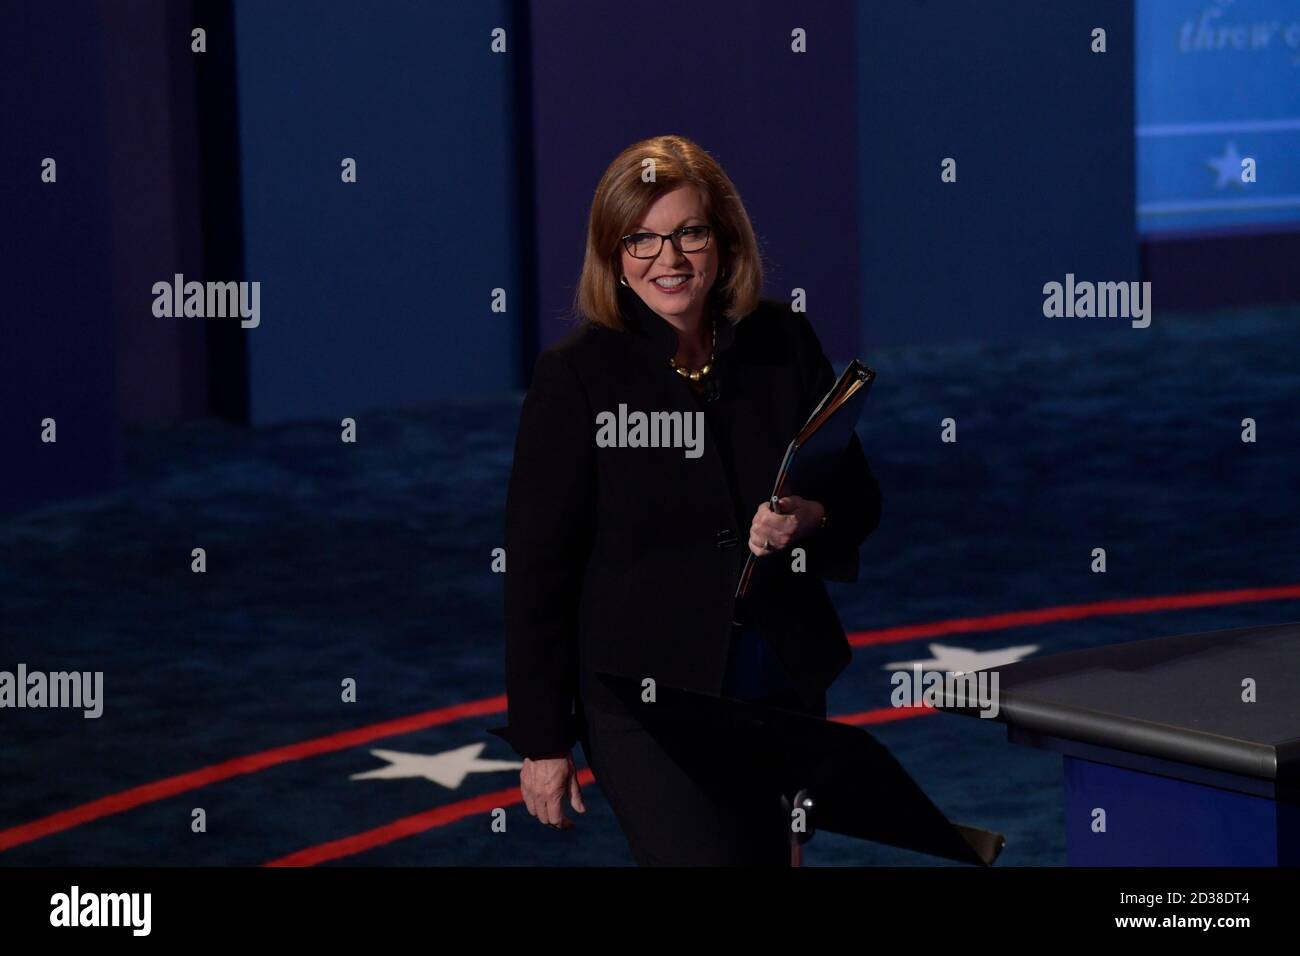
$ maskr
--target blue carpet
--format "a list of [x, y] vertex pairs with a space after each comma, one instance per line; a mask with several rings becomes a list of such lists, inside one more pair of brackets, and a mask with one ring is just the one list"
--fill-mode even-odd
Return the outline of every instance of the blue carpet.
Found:
[[[359, 443], [342, 445], [334, 422], [248, 430], [209, 421], [128, 432], [125, 482], [110, 493], [8, 517], [0, 526], [0, 669], [103, 670], [106, 708], [98, 721], [64, 710], [0, 712], [0, 830], [169, 776], [266, 749], [501, 693], [501, 578], [490, 571], [491, 550], [501, 544], [504, 496], [518, 411], [514, 400], [359, 416]], [[921, 349], [864, 353], [880, 375], [859, 432], [884, 494], [883, 524], [865, 545], [860, 583], [831, 587], [847, 630], [860, 630], [1096, 600], [1300, 583], [1300, 531], [1295, 478], [1300, 460], [1300, 310], [1279, 308], [1172, 317], [1089, 345]], [[503, 718], [488, 713], [261, 770], [117, 813], [1, 851], [0, 865], [254, 864], [518, 784], [515, 769], [474, 772], [454, 789], [425, 779], [349, 779], [385, 765], [373, 748], [431, 755], [482, 742], [484, 760], [513, 760], [506, 745], [483, 731]], [[952, 819], [1007, 834], [1001, 865], [1062, 865], [1060, 758], [1007, 744], [999, 724], [930, 714], [871, 728]], [[568, 834], [542, 828], [517, 803], [507, 807], [508, 832], [494, 834], [482, 809], [328, 865], [623, 865], [632, 860], [596, 785], [585, 788], [589, 811]], [[1283, 622], [1300, 617], [1296, 602], [1281, 601], [1023, 627], [938, 641], [978, 649], [1037, 644], [1039, 654], [1192, 631]], [[884, 707], [889, 697], [887, 662], [929, 657], [928, 640], [862, 648], [828, 696], [832, 715]], [[821, 833], [806, 852], [809, 865], [931, 864], [931, 859]], [[957, 420], [958, 443], [939, 442], [939, 422]], [[1245, 416], [1259, 422], [1256, 445], [1238, 439]], [[1108, 573], [1090, 573], [1094, 547], [1107, 549]], [[189, 571], [194, 547], [207, 549], [207, 574]], [[191, 833], [191, 810], [206, 811], [207, 833]], [[339, 699], [346, 678], [358, 682], [356, 703]]]

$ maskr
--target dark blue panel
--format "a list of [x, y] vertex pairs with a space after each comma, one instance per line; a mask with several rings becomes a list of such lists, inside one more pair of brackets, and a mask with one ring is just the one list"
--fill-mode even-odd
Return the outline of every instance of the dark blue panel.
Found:
[[[1068, 338], [1093, 332], [1129, 333], [1126, 320], [1048, 319], [1043, 314], [1043, 284], [1073, 275], [1088, 282], [1137, 280], [1134, 232], [1132, 0], [1097, 0], [1082, 5], [1019, 0], [975, 3], [956, 0], [883, 0], [859, 5], [861, 151], [862, 279], [866, 347], [970, 341], [1012, 342], [1040, 336]], [[1108, 53], [1090, 52], [1092, 28], [1106, 29]], [[957, 182], [941, 182], [941, 162], [949, 156], [957, 161]]]
[[[837, 0], [792, 9], [788, 3], [760, 0], [739, 5], [667, 0], [649, 8], [616, 0], [590, 0], [579, 5], [532, 0], [534, 120], [535, 128], [540, 340], [544, 346], [564, 334], [583, 258], [590, 203], [600, 176], [621, 149], [654, 135], [679, 134], [692, 138], [715, 157], [733, 180], [750, 213], [766, 261], [766, 294], [788, 301], [795, 287], [806, 289], [808, 314], [832, 360], [842, 360], [858, 350], [856, 171], [853, 2]], [[627, 65], [646, 64], [654, 71], [649, 87], [628, 88]], [[791, 52], [791, 31], [798, 26], [807, 32], [807, 53]], [[667, 40], [661, 24], [676, 24]]]
[[[374, 407], [396, 407], [497, 394], [514, 385], [513, 326], [518, 307], [513, 221], [512, 56], [491, 53], [491, 30], [513, 26], [506, 1], [478, 3], [385, 2], [368, 8], [340, 0], [238, 3], [235, 10], [246, 280], [261, 282], [261, 325], [248, 331], [252, 421], [336, 418]], [[490, 312], [492, 289], [505, 288], [513, 311], [504, 315]], [[358, 183], [349, 185], [339, 179], [344, 156], [358, 160]]]
[[[104, 98], [104, 32], [100, 3], [66, 2], [56, 4], [16, 4], [6, 7], [0, 32], [0, 59], [5, 63], [5, 80], [0, 85], [0, 114], [5, 120], [0, 142], [0, 206], [4, 211], [4, 318], [0, 362], [0, 443], [4, 474], [0, 481], [0, 510], [29, 505], [49, 498], [92, 491], [111, 480], [118, 445], [113, 346], [117, 318], [112, 303]], [[57, 444], [40, 442], [40, 421], [48, 417], [57, 421]], [[41, 183], [41, 162], [48, 156], [57, 162], [57, 183]]]
[[[1071, 866], [1272, 866], [1300, 861], [1294, 823], [1279, 839], [1278, 804], [1266, 798], [1068, 757], [1063, 757], [1067, 859]], [[1106, 832], [1097, 834], [1091, 830], [1094, 807], [1105, 810]]]

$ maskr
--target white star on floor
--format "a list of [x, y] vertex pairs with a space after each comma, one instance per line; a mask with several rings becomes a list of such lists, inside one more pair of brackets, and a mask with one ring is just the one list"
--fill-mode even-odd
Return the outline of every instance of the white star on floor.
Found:
[[1238, 154], [1234, 142], [1228, 142], [1223, 156], [1212, 158], [1207, 161], [1207, 166], [1218, 173], [1218, 179], [1216, 183], [1216, 189], [1223, 189], [1227, 184], [1232, 184], [1240, 188], [1244, 188], [1241, 178], [1242, 169], [1241, 164], [1243, 158]]
[[923, 670], [948, 672], [962, 674], [1013, 663], [1036, 652], [1040, 645], [1026, 645], [981, 651], [935, 643], [929, 645], [931, 658], [888, 663], [882, 666], [887, 670], [911, 669], [914, 665], [921, 665]]
[[431, 755], [372, 749], [371, 754], [389, 762], [388, 766], [352, 775], [351, 780], [423, 778], [451, 789], [457, 789], [469, 773], [517, 769], [523, 766], [521, 762], [498, 760], [479, 760], [478, 755], [485, 747], [486, 743], [475, 743], [453, 750]]

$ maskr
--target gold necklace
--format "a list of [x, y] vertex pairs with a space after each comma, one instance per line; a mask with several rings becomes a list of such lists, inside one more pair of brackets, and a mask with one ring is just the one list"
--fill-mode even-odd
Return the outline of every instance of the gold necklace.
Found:
[[716, 319], [713, 324], [713, 328], [711, 352], [709, 361], [697, 371], [677, 364], [674, 356], [669, 359], [670, 365], [679, 375], [693, 382], [698, 382], [711, 371], [716, 353], [717, 331], [717, 324]]

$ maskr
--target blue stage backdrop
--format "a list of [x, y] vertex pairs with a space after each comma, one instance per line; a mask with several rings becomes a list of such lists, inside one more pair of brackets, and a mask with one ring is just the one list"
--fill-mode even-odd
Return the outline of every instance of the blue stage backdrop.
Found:
[[[1283, 0], [1137, 0], [1137, 133], [1139, 228], [1145, 234], [1233, 232], [1287, 229], [1300, 232], [1300, 1]], [[1255, 160], [1254, 182], [1242, 181], [1242, 159]]]
[[115, 355], [119, 414], [123, 424], [159, 424], [208, 415], [205, 324], [201, 319], [163, 318], [153, 315], [153, 283], [171, 279], [177, 272], [198, 278], [202, 273], [202, 218], [200, 204], [200, 131], [203, 127], [195, 106], [199, 68], [212, 66], [216, 57], [190, 51], [194, 17], [187, 4], [166, 0], [135, 0], [128, 4], [114, 4], [105, 18], [105, 79], [98, 107], [104, 111], [108, 148], [104, 158], [110, 214], [113, 293], [118, 317]]
[[[1045, 319], [1043, 285], [1072, 273], [1080, 280], [1117, 282], [1137, 280], [1133, 199], [1133, 0], [1093, 0], [1080, 4], [1019, 0], [972, 3], [881, 0], [859, 5], [857, 29], [860, 94], [862, 279], [863, 341], [871, 346], [1014, 341], [1129, 332], [1129, 323], [1115, 319]], [[1106, 53], [1092, 53], [1093, 29], [1106, 30]], [[941, 162], [956, 160], [956, 182], [941, 182]]]
[[[108, 183], [109, 149], [103, 98], [106, 71], [104, 11], [100, 3], [67, 1], [56, 5], [14, 4], [5, 6], [0, 44], [6, 79], [0, 85], [0, 171], [0, 206], [4, 220], [3, 282], [4, 288], [3, 342], [0, 346], [0, 443], [4, 474], [0, 479], [0, 511], [31, 505], [48, 498], [91, 492], [110, 481], [117, 468], [118, 418], [114, 348], [118, 315], [114, 307]], [[42, 442], [45, 419], [53, 419], [55, 442]]]
[[[502, 0], [469, 4], [390, 0], [365, 8], [340, 0], [239, 0], [235, 7], [239, 128], [243, 198], [245, 280], [261, 282], [261, 325], [247, 330], [252, 422], [340, 418], [372, 408], [394, 408], [495, 395], [515, 386], [514, 353], [522, 297], [517, 285], [512, 81], [521, 38], [513, 36], [512, 5]], [[505, 29], [508, 53], [492, 53], [493, 29]], [[356, 160], [356, 184], [341, 181], [343, 159]], [[492, 312], [492, 291], [505, 289], [507, 313]]]
[[[799, 7], [771, 0], [732, 5], [668, 0], [650, 8], [617, 0], [569, 4], [530, 0], [533, 41], [532, 103], [536, 162], [530, 171], [537, 194], [537, 242], [523, 254], [536, 256], [541, 345], [564, 335], [583, 257], [590, 204], [597, 182], [611, 160], [630, 143], [659, 134], [684, 134], [712, 153], [728, 172], [750, 212], [767, 268], [765, 294], [788, 301], [794, 288], [805, 289], [808, 314], [833, 360], [857, 352], [857, 253], [854, 59], [853, 2], [837, 0]], [[806, 31], [807, 53], [792, 52], [792, 30]]]

